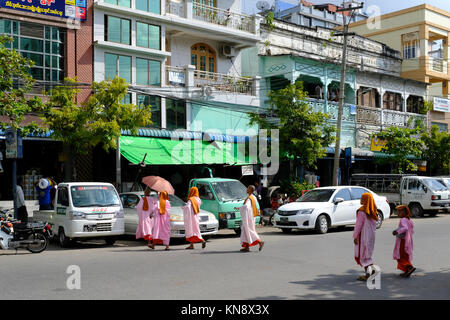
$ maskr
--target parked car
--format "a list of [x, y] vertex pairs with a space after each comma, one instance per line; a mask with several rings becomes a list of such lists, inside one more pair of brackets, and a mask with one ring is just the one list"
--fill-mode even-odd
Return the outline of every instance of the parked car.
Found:
[[288, 233], [294, 229], [315, 229], [318, 233], [325, 234], [332, 227], [351, 225], [356, 224], [356, 215], [357, 209], [361, 206], [360, 201], [362, 194], [367, 192], [372, 193], [379, 212], [379, 219], [377, 223], [377, 228], [381, 227], [383, 220], [390, 218], [390, 208], [386, 197], [380, 196], [365, 188], [354, 186], [339, 186], [337, 187], [325, 187], [317, 188], [307, 192], [295, 202], [289, 203], [280, 207], [274, 217], [275, 227], [280, 228], [284, 233]]
[[433, 177], [437, 180], [446, 186], [449, 191], [450, 189], [450, 177]]
[[[120, 196], [124, 209], [125, 217], [125, 235], [135, 235], [138, 223], [138, 216], [136, 207], [139, 202], [140, 198], [144, 196], [144, 191], [139, 192], [133, 192], [121, 193]], [[182, 208], [186, 203], [175, 195], [169, 195], [169, 199], [171, 206], [170, 218], [171, 228], [171, 237], [176, 238], [181, 238], [185, 237], [184, 220]], [[218, 221], [212, 213], [201, 209], [199, 213], [200, 225], [200, 230], [203, 237], [207, 238], [213, 234], [217, 233], [219, 224]], [[157, 194], [152, 191], [150, 195], [156, 198]]]

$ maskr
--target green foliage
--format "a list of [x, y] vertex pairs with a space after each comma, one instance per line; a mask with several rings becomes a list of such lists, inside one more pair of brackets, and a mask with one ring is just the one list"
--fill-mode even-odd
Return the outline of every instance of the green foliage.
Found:
[[275, 117], [279, 119], [279, 123], [275, 124], [268, 122], [266, 118], [259, 114], [254, 113], [250, 114], [250, 125], [258, 124], [261, 129], [279, 129], [280, 145], [280, 154], [286, 153], [296, 158], [301, 166], [316, 168], [316, 160], [326, 155], [326, 151], [325, 147], [331, 144], [334, 140], [333, 134], [336, 129], [328, 121], [329, 115], [319, 112], [315, 112], [306, 100], [307, 94], [303, 89], [303, 82], [297, 82], [294, 84], [290, 84], [286, 88], [276, 91], [272, 91], [268, 94], [270, 106], [269, 112]]
[[47, 105], [48, 109], [45, 118], [45, 122], [53, 132], [53, 137], [71, 146], [75, 152], [84, 153], [91, 147], [101, 144], [105, 150], [116, 147], [116, 141], [121, 135], [121, 129], [129, 130], [131, 134], [137, 134], [139, 128], [151, 124], [150, 106], [138, 106], [131, 104], [125, 104], [121, 102], [127, 93], [128, 85], [123, 78], [116, 77], [112, 80], [92, 84], [93, 93], [85, 105], [79, 106], [74, 102], [77, 92], [75, 79], [65, 78], [66, 85], [55, 87], [49, 94], [50, 101]]
[[285, 180], [280, 180], [280, 189], [282, 193], [285, 193], [289, 195], [287, 196], [293, 196], [297, 197], [297, 198], [301, 196], [303, 190], [310, 190], [315, 188], [315, 185], [311, 184], [309, 184], [305, 181], [302, 183], [296, 181], [292, 176], [291, 179]]
[[417, 170], [417, 166], [412, 161], [408, 159], [409, 154], [419, 158], [421, 157], [424, 144], [420, 138], [420, 134], [423, 130], [423, 128], [419, 126], [412, 129], [410, 128], [401, 128], [392, 126], [375, 135], [377, 138], [387, 141], [386, 145], [381, 151], [388, 154], [390, 154], [394, 157], [386, 160], [394, 164], [394, 171], [397, 173], [403, 173], [407, 171], [413, 171]]
[[424, 143], [423, 154], [423, 159], [427, 161], [427, 166], [433, 174], [448, 174], [450, 170], [450, 135], [446, 132], [439, 132], [439, 128], [437, 126], [433, 126], [429, 132], [422, 132], [421, 138]]
[[32, 98], [25, 96], [31, 91], [35, 81], [30, 74], [29, 71], [33, 65], [33, 61], [22, 56], [15, 49], [11, 50], [6, 47], [13, 39], [5, 36], [0, 36], [0, 116], [4, 117], [0, 123], [0, 130], [4, 130], [9, 127], [20, 131], [22, 136], [32, 133], [42, 133], [46, 131], [43, 127], [34, 122], [26, 124], [22, 123], [26, 114], [39, 113], [43, 111], [43, 105], [41, 100], [37, 97]]
[[433, 102], [429, 101], [424, 101], [424, 104], [419, 111], [420, 114], [425, 115], [430, 111], [434, 110], [433, 109]]
[[265, 22], [268, 26], [270, 31], [272, 31], [276, 28], [275, 26], [274, 19], [274, 15], [273, 11], [269, 11], [265, 17]]

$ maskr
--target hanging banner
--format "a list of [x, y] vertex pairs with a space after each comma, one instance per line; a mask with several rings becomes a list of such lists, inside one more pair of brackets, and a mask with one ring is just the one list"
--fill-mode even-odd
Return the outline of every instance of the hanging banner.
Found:
[[433, 110], [435, 111], [446, 112], [450, 112], [450, 100], [441, 98], [434, 97], [434, 103]]
[[0, 7], [13, 10], [17, 10], [31, 13], [62, 18], [79, 20], [84, 21], [86, 20], [86, 14], [87, 0], [0, 0]]
[[371, 142], [370, 151], [376, 151], [380, 152], [386, 146], [387, 142], [387, 141], [379, 139], [375, 137], [373, 137]]

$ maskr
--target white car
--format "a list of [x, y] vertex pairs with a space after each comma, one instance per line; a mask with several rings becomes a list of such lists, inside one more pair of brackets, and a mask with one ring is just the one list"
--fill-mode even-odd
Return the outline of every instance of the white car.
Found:
[[[124, 209], [125, 223], [125, 235], [135, 235], [138, 223], [138, 216], [136, 207], [139, 202], [140, 198], [144, 196], [144, 191], [140, 192], [135, 192], [121, 193], [120, 196]], [[182, 206], [184, 206], [185, 202], [175, 195], [169, 195], [169, 199], [171, 206], [170, 216], [171, 230], [171, 237], [176, 238], [181, 238], [185, 237], [184, 220]], [[201, 209], [199, 213], [200, 225], [200, 230], [203, 237], [208, 238], [209, 236], [218, 232], [219, 222], [213, 214], [207, 211]], [[155, 197], [157, 196], [155, 192], [151, 192], [151, 196]]]
[[379, 219], [377, 223], [377, 228], [381, 227], [382, 221], [389, 218], [390, 214], [390, 207], [386, 198], [378, 195], [366, 188], [354, 186], [340, 186], [336, 187], [323, 187], [314, 189], [306, 193], [295, 202], [281, 206], [274, 215], [275, 227], [280, 228], [283, 232], [288, 233], [294, 229], [315, 229], [319, 233], [327, 233], [329, 228], [338, 226], [355, 225], [357, 208], [361, 207], [360, 200], [362, 194], [368, 192], [372, 194], [378, 209], [379, 215]]

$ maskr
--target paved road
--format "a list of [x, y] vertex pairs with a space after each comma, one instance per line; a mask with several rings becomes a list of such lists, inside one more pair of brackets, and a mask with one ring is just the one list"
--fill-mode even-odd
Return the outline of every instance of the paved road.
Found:
[[[156, 251], [150, 251], [143, 242], [126, 239], [118, 242], [110, 248], [102, 243], [81, 243], [70, 249], [61, 249], [54, 244], [45, 252], [35, 255], [21, 250], [16, 256], [14, 251], [0, 251], [0, 276], [1, 282], [0, 299], [214, 299], [218, 300], [241, 299], [450, 299], [450, 215], [441, 215], [434, 218], [414, 219], [416, 225], [414, 263], [418, 269], [409, 280], [401, 278], [392, 257], [394, 238], [391, 233], [398, 223], [397, 217], [386, 221], [378, 232], [374, 257], [376, 263], [382, 267], [381, 290], [369, 290], [364, 283], [355, 280], [362, 270], [353, 261], [352, 228], [332, 231], [325, 235], [318, 235], [311, 232], [295, 232], [291, 234], [283, 234], [277, 229], [266, 227], [257, 229], [266, 243], [262, 253], [255, 248], [249, 253], [239, 253], [239, 240], [233, 232], [222, 231], [210, 240], [206, 249], [186, 250], [184, 242], [173, 245], [171, 251], [165, 252], [161, 247]], [[66, 272], [69, 265], [79, 265], [81, 273], [81, 290], [67, 290], [66, 282], [69, 276]]]

